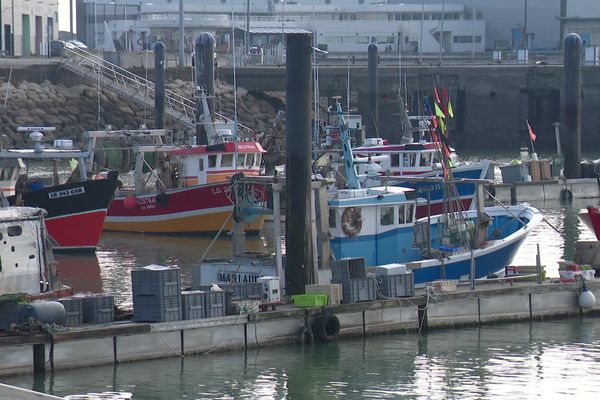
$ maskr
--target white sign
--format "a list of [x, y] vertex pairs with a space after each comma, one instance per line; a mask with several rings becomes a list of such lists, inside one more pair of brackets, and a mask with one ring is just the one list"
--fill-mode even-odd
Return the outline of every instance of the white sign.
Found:
[[85, 193], [84, 187], [75, 187], [75, 188], [53, 192], [49, 192], [49, 195], [48, 193], [50, 199], [54, 199], [59, 198], [71, 196], [78, 195]]

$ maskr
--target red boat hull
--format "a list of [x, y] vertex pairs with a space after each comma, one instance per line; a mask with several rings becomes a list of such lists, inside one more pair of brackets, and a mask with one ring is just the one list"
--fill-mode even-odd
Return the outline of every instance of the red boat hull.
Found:
[[586, 226], [590, 231], [594, 232], [595, 236], [596, 236], [597, 240], [600, 240], [600, 211], [597, 207], [589, 206], [588, 205], [587, 209], [582, 209], [579, 214], [580, 219]]

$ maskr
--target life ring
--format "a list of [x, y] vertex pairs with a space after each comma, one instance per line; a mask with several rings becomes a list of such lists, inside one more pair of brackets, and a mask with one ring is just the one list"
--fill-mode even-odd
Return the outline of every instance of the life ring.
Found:
[[140, 38], [138, 39], [137, 40], [137, 44], [141, 46], [144, 44], [144, 40]]
[[324, 342], [332, 341], [338, 339], [340, 334], [340, 322], [337, 316], [333, 315], [327, 315], [316, 318], [312, 323], [311, 328], [316, 340]]
[[562, 189], [560, 193], [560, 200], [564, 202], [571, 202], [573, 197], [572, 193], [570, 190], [566, 189]]
[[168, 205], [168, 194], [164, 192], [161, 192], [156, 195], [156, 204], [159, 206], [164, 207]]

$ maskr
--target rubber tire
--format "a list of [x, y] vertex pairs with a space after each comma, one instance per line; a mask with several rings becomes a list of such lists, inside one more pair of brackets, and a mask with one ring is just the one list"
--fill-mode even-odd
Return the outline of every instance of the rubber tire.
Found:
[[573, 197], [573, 196], [571, 191], [567, 189], [562, 189], [560, 193], [560, 200], [563, 202], [571, 202]]
[[164, 207], [168, 205], [168, 197], [167, 193], [163, 192], [161, 192], [156, 195], [156, 204], [159, 206]]
[[314, 320], [311, 326], [311, 329], [314, 335], [316, 341], [327, 342], [337, 340], [340, 335], [340, 322], [337, 316], [333, 315], [324, 315], [326, 316], [319, 317]]

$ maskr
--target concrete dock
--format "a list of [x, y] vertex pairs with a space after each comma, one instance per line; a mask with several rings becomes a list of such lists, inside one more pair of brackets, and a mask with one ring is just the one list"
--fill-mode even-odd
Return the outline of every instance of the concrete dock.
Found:
[[582, 178], [580, 179], [548, 180], [544, 181], [520, 182], [497, 184], [494, 185], [495, 196], [500, 202], [508, 204], [530, 201], [557, 200], [564, 200], [563, 196], [570, 196], [570, 199], [575, 199], [596, 198], [600, 197], [600, 185], [596, 179], [592, 178]]
[[[503, 281], [491, 283], [479, 283], [473, 292], [466, 287], [450, 293], [421, 292], [420, 296], [325, 307], [302, 309], [285, 306], [279, 310], [218, 318], [161, 323], [140, 323], [122, 322], [65, 329], [50, 336], [45, 334], [5, 336], [0, 337], [0, 376], [31, 373], [46, 365], [53, 365], [56, 370], [129, 362], [139, 360], [203, 354], [216, 351], [237, 350], [302, 341], [304, 331], [315, 317], [331, 314], [337, 316], [340, 322], [342, 337], [395, 333], [417, 332], [424, 329], [495, 323], [500, 321], [535, 320], [553, 317], [587, 316], [600, 311], [599, 300], [592, 309], [582, 310], [577, 302], [583, 283], [510, 283]], [[589, 290], [600, 300], [600, 279], [586, 282]]]

